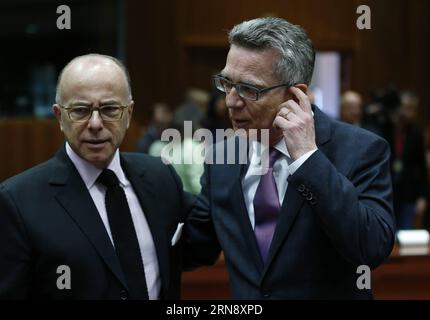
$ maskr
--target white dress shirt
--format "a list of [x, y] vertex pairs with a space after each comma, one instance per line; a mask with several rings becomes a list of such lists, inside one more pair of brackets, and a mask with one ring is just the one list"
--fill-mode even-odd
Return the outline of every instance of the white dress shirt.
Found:
[[[129, 181], [126, 177], [121, 167], [120, 162], [119, 151], [117, 150], [111, 162], [107, 168], [113, 171], [119, 180], [121, 187], [124, 189], [132, 217], [133, 222], [137, 237], [144, 266], [146, 282], [147, 283], [149, 299], [154, 300], [159, 298], [161, 282], [156, 251], [151, 232], [139, 201]], [[115, 245], [113, 241], [110, 228], [105, 205], [105, 199], [106, 187], [96, 181], [102, 170], [97, 168], [87, 161], [83, 159], [72, 150], [68, 143], [66, 143], [66, 152], [75, 166], [84, 182], [91, 196], [98, 211], [113, 245]]]
[[[257, 141], [253, 140], [250, 144], [250, 164], [246, 173], [242, 180], [242, 188], [247, 209], [252, 228], [254, 229], [255, 225], [255, 218], [253, 202], [258, 185], [262, 174], [261, 155], [267, 154], [268, 156], [267, 148]], [[282, 205], [288, 185], [287, 179], [289, 175], [293, 175], [297, 170], [317, 149], [312, 150], [301, 156], [300, 158], [293, 162], [290, 156], [284, 139], [282, 139], [274, 146], [281, 154], [275, 162], [273, 166], [273, 173], [278, 192], [278, 196], [281, 207]]]

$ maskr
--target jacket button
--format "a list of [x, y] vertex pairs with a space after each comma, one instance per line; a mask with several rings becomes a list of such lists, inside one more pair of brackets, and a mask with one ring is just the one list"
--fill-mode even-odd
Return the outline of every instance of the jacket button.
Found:
[[309, 193], [306, 198], [309, 202], [310, 201], [314, 198], [313, 197], [312, 193]]
[[317, 202], [317, 201], [314, 197], [310, 202], [311, 205], [315, 205]]
[[300, 192], [302, 192], [306, 189], [304, 184], [300, 184], [297, 190]]
[[128, 295], [126, 290], [121, 290], [120, 295], [121, 300], [126, 300], [128, 299]]
[[263, 298], [269, 298], [270, 296], [271, 295], [269, 290], [267, 289], [263, 289], [262, 292]]

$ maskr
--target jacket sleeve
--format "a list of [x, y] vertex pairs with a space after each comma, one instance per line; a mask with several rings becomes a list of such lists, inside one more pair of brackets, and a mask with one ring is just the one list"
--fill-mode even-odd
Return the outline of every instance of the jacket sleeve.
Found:
[[206, 163], [201, 181], [202, 190], [198, 196], [192, 200], [188, 196], [188, 206], [190, 210], [186, 220], [184, 234], [185, 232], [185, 258], [184, 260], [185, 270], [189, 270], [204, 265], [211, 265], [216, 262], [220, 254], [221, 250], [211, 218], [210, 191], [210, 168]]
[[307, 189], [313, 199], [311, 203], [320, 224], [334, 246], [345, 259], [356, 265], [367, 265], [372, 269], [378, 266], [390, 253], [394, 245], [395, 233], [395, 225], [392, 204], [392, 187], [389, 164], [390, 154], [389, 147], [385, 140], [374, 138], [371, 142], [360, 148], [355, 146], [357, 155], [356, 160], [347, 176], [342, 175], [321, 150], [316, 151], [289, 179], [289, 186], [297, 190]]
[[31, 274], [30, 251], [23, 222], [17, 207], [14, 203], [12, 198], [3, 185], [0, 185], [0, 299], [24, 299], [28, 297], [31, 281], [30, 274]]

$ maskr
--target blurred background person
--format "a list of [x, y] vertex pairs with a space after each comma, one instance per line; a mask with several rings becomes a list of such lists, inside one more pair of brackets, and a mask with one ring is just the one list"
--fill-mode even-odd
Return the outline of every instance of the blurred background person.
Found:
[[148, 127], [143, 129], [143, 133], [137, 142], [137, 152], [148, 153], [150, 147], [155, 141], [159, 141], [161, 137], [163, 131], [171, 126], [173, 117], [173, 113], [170, 108], [167, 104], [162, 102], [154, 103], [153, 110], [153, 114], [152, 119]]
[[[425, 125], [424, 135], [426, 150], [426, 164], [427, 172], [430, 172], [430, 124]], [[430, 201], [430, 191], [428, 188], [427, 195], [427, 206], [424, 217], [423, 216], [422, 223], [422, 228], [426, 229], [430, 231], [430, 207], [428, 204]], [[427, 178], [427, 186], [429, 186], [430, 184], [430, 176], [428, 173]]]
[[349, 90], [345, 92], [341, 95], [340, 104], [340, 116], [341, 120], [347, 123], [359, 126], [363, 125], [362, 124], [362, 105], [363, 103], [361, 95], [354, 91]]
[[[196, 130], [202, 127], [203, 121], [207, 108], [209, 96], [206, 91], [192, 88], [187, 91], [185, 100], [176, 110], [173, 114], [171, 128], [179, 131], [181, 139], [177, 140], [165, 141], [157, 140], [152, 143], [148, 151], [150, 155], [158, 157], [163, 157], [170, 162], [181, 179], [184, 190], [193, 194], [198, 194], [201, 188], [200, 183], [200, 178], [203, 172], [203, 159], [204, 154], [202, 151], [203, 143], [199, 141], [194, 140], [193, 136]], [[191, 131], [185, 130], [185, 125], [191, 125]], [[187, 133], [190, 132], [191, 136]]]
[[[154, 142], [149, 149], [149, 154], [153, 156], [165, 158], [173, 167], [180, 178], [181, 179], [184, 190], [193, 194], [197, 194], [201, 191], [200, 178], [203, 173], [203, 169], [204, 153], [203, 154], [204, 143], [199, 141], [195, 141], [192, 137], [184, 136], [180, 130], [182, 139], [179, 141], [173, 140], [169, 142], [159, 140]], [[164, 156], [168, 154], [168, 158]]]
[[398, 90], [394, 87], [389, 86], [384, 88], [373, 90], [370, 93], [370, 102], [364, 105], [363, 108], [362, 122], [364, 128], [377, 134], [386, 139], [391, 144], [395, 116], [394, 115], [400, 104], [400, 96]]
[[182, 127], [185, 121], [192, 121], [194, 131], [202, 126], [202, 122], [204, 118], [206, 113], [209, 100], [209, 95], [207, 91], [200, 89], [195, 88], [191, 88], [187, 90], [185, 96], [185, 100], [179, 105], [174, 114], [173, 120], [173, 124], [175, 128]]
[[340, 103], [340, 120], [349, 124], [357, 126], [375, 133], [380, 136], [384, 137], [384, 127], [378, 118], [378, 122], [372, 119], [375, 115], [379, 116], [381, 111], [382, 111], [383, 107], [380, 103], [372, 103], [365, 107], [364, 105], [362, 96], [356, 91], [349, 90], [344, 92], [341, 96]]
[[214, 143], [218, 142], [216, 135], [216, 130], [220, 129], [224, 130], [231, 127], [231, 123], [228, 114], [228, 110], [226, 105], [225, 100], [224, 94], [213, 87], [208, 105], [208, 106], [206, 115], [202, 122], [202, 127], [208, 129], [212, 134]]
[[413, 92], [403, 92], [400, 96], [400, 106], [392, 113], [393, 127], [391, 137], [388, 137], [391, 143], [392, 149], [392, 175], [394, 191], [394, 203], [397, 220], [398, 229], [412, 229], [416, 227], [416, 219], [423, 217], [427, 207], [428, 186], [425, 148], [423, 130], [417, 123], [417, 109], [419, 105], [419, 99]]

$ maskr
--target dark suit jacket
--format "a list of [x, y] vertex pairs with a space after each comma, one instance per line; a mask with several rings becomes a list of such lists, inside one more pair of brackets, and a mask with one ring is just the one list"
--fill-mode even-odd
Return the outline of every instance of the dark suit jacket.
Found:
[[[288, 179], [288, 186], [271, 246], [267, 264], [263, 266], [244, 200], [241, 181], [246, 171], [246, 165], [234, 164], [218, 164], [206, 165], [202, 183], [202, 191], [190, 217], [187, 233], [195, 242], [195, 254], [204, 254], [203, 248], [217, 249], [216, 236], [223, 250], [229, 273], [232, 297], [236, 299], [364, 299], [372, 297], [371, 290], [359, 290], [356, 285], [359, 275], [356, 268], [360, 265], [367, 265], [372, 269], [378, 266], [391, 252], [394, 241], [394, 228], [389, 161], [390, 157], [388, 143], [375, 135], [362, 129], [332, 120], [315, 107], [314, 114], [318, 150]], [[215, 152], [221, 147], [217, 144]]]
[[[0, 298], [85, 299], [118, 299], [127, 297], [127, 286], [117, 257], [106, 230], [92, 199], [77, 170], [62, 148], [52, 159], [4, 182], [0, 187]], [[172, 248], [171, 241], [178, 224], [184, 220], [185, 207], [181, 183], [171, 167], [166, 166], [158, 159], [146, 155], [136, 154], [121, 154], [121, 165], [140, 201], [154, 240], [161, 276], [161, 298], [176, 299], [180, 297], [180, 279], [182, 260], [182, 240]], [[57, 278], [62, 274], [56, 274], [59, 265], [68, 265], [71, 271], [71, 290], [59, 290], [56, 285]]]

